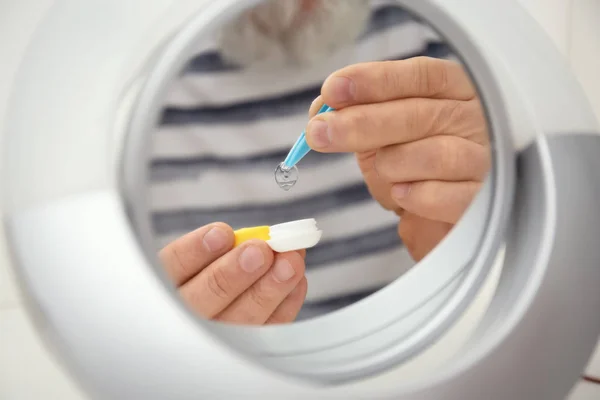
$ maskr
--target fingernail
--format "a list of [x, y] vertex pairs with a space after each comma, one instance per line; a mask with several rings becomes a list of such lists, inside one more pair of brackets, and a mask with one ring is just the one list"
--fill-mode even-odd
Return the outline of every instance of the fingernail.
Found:
[[309, 123], [307, 130], [307, 134], [310, 140], [316, 148], [320, 148], [327, 147], [331, 143], [331, 139], [329, 130], [328, 125], [326, 122], [319, 120], [314, 120]]
[[399, 183], [401, 184], [396, 184], [392, 186], [391, 193], [392, 197], [399, 200], [404, 199], [410, 192], [411, 188], [411, 184], [409, 183]]
[[321, 102], [321, 98], [320, 96], [316, 98], [315, 98], [311, 104], [309, 108], [310, 113], [309, 116], [311, 119], [317, 113], [318, 109], [318, 108], [316, 107], [317, 101], [320, 106]]
[[273, 267], [272, 273], [273, 273], [275, 279], [279, 282], [283, 282], [287, 281], [292, 278], [295, 274], [295, 272], [288, 260], [282, 259], [278, 259], [275, 263]]
[[355, 92], [355, 86], [353, 81], [347, 78], [343, 77], [335, 77], [331, 79], [329, 84], [331, 89], [331, 94], [333, 97], [335, 103], [346, 103], [353, 100]]
[[223, 249], [230, 241], [229, 237], [226, 232], [222, 228], [214, 227], [207, 232], [204, 236], [203, 241], [205, 247], [211, 252], [216, 252]]
[[263, 266], [265, 261], [263, 252], [259, 248], [255, 246], [248, 246], [242, 253], [239, 259], [240, 267], [245, 271], [251, 273], [256, 271]]

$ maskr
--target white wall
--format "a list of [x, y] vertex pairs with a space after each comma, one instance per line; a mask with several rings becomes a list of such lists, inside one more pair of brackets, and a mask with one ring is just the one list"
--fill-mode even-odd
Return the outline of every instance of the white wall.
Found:
[[[4, 239], [0, 235], [0, 398], [10, 400], [32, 400], [36, 399], [53, 400], [73, 400], [86, 398], [50, 357], [33, 330], [21, 306], [22, 302], [7, 264]], [[590, 97], [600, 119], [600, 22], [600, 2], [596, 0], [520, 0], [536, 17], [555, 41], [560, 50], [571, 60], [572, 66]], [[7, 100], [6, 95], [21, 52], [36, 23], [52, 0], [0, 0], [0, 127], [2, 123]], [[570, 400], [590, 400], [600, 398], [600, 386], [582, 382], [573, 392]], [[586, 372], [600, 378], [600, 350]]]

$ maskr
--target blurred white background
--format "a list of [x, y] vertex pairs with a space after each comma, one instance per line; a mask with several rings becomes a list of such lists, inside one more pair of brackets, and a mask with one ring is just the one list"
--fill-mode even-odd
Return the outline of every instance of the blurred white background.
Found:
[[[36, 335], [24, 311], [21, 296], [16, 287], [7, 257], [7, 252], [4, 237], [0, 236], [0, 399], [13, 400], [73, 400], [86, 398], [71, 379], [56, 363]], [[570, 62], [590, 98], [600, 120], [600, 0], [520, 0], [547, 31]], [[3, 124], [9, 89], [22, 52], [37, 23], [51, 4], [52, 0], [0, 0], [0, 128]], [[582, 381], [573, 391], [569, 400], [585, 400], [600, 399], [600, 385]], [[600, 377], [600, 349], [591, 361], [586, 373], [590, 376]], [[452, 349], [452, 344], [460, 341], [449, 340], [446, 347], [438, 347], [435, 353], [429, 353], [428, 357], [445, 357]], [[452, 333], [457, 335], [468, 330], [469, 322], [468, 317]]]

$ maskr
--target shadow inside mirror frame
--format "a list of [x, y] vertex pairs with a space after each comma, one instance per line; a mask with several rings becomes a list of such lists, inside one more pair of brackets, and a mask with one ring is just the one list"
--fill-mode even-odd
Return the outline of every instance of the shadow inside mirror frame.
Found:
[[[446, 42], [425, 24], [391, 2], [352, 0], [269, 0], [237, 16], [210, 37], [201, 38], [185, 69], [170, 86], [159, 126], [151, 134], [150, 199], [156, 249], [165, 270], [187, 306], [198, 316], [227, 323], [250, 325], [281, 324], [321, 316], [361, 300], [402, 276], [427, 254], [452, 230], [472, 201], [490, 171], [491, 155], [486, 119], [473, 84]], [[279, 225], [301, 220], [297, 225]]]

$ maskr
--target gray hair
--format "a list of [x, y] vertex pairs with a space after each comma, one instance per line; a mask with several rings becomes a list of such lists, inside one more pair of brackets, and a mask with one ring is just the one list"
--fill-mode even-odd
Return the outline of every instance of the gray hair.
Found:
[[355, 42], [364, 29], [370, 14], [369, 2], [365, 0], [313, 0], [314, 5], [308, 10], [303, 9], [303, 0], [267, 0], [233, 20], [222, 29], [219, 40], [220, 51], [226, 60], [244, 66], [305, 65], [314, 63], [336, 51]]

